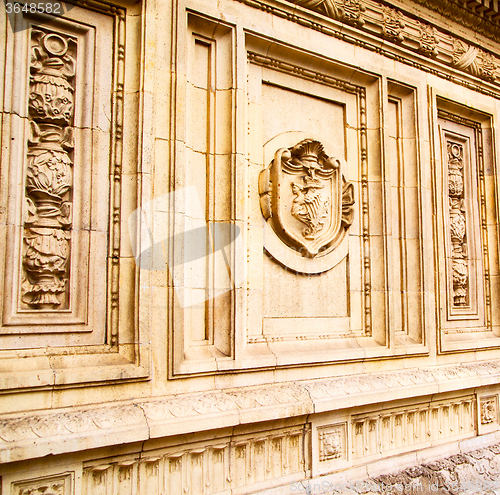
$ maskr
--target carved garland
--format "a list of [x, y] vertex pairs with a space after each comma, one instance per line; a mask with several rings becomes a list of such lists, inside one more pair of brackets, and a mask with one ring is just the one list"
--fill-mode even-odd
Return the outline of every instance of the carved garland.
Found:
[[28, 215], [24, 225], [24, 253], [23, 257], [24, 279], [22, 285], [22, 301], [33, 309], [65, 309], [69, 307], [69, 265], [72, 219], [73, 167], [72, 153], [73, 147], [74, 85], [77, 45], [75, 38], [40, 29], [33, 29], [31, 33], [32, 48], [31, 53], [29, 111], [30, 123], [30, 133], [28, 141], [28, 164], [26, 174], [26, 199], [28, 206]]

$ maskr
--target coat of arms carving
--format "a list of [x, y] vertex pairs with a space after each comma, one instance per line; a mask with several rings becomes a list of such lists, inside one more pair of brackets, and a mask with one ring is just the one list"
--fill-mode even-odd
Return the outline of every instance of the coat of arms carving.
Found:
[[347, 182], [341, 172], [341, 160], [327, 155], [321, 142], [314, 139], [304, 139], [294, 146], [277, 150], [269, 167], [260, 173], [259, 186], [262, 213], [276, 235], [287, 245], [304, 257], [313, 258], [329, 252], [340, 242], [353, 220], [354, 189], [352, 183]]

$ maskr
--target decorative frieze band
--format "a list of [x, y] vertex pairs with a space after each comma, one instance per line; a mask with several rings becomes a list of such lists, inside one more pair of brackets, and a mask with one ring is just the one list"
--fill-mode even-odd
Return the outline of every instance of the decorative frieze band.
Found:
[[[445, 73], [434, 62], [462, 71], [500, 86], [500, 58], [493, 54], [453, 36], [429, 24], [414, 18], [397, 9], [388, 7], [371, 0], [287, 0], [288, 2], [324, 15], [336, 21], [354, 26], [429, 59], [430, 64], [421, 64], [414, 59], [403, 55], [396, 55], [391, 49], [360, 40], [332, 24], [314, 21], [298, 10], [289, 11], [285, 7], [281, 8], [269, 5], [263, 0], [238, 0], [241, 2], [272, 13], [278, 16], [311, 28], [326, 34], [363, 47], [439, 76], [449, 79], [449, 73]], [[489, 95], [499, 97], [496, 93], [465, 80], [456, 80], [465, 86]]]
[[324, 0], [320, 2], [316, 0], [287, 0], [293, 3], [323, 13], [336, 20], [360, 27], [389, 41], [397, 43], [452, 66], [492, 82], [496, 82], [500, 76], [500, 60], [495, 56], [436, 29], [406, 15], [397, 9], [391, 8], [369, 0]]
[[470, 0], [466, 2], [459, 0], [412, 0], [415, 2], [453, 20], [458, 23], [490, 38], [496, 41], [500, 41], [500, 4], [495, 0]]
[[352, 425], [352, 452], [354, 459], [405, 448], [422, 446], [426, 444], [449, 440], [458, 437], [462, 438], [475, 434], [475, 418], [474, 397], [468, 396], [457, 400], [417, 405], [412, 408], [405, 407], [376, 413], [371, 415], [353, 418]]
[[[380, 402], [382, 395], [391, 400], [407, 397], [409, 388], [416, 397], [439, 393], [445, 385], [447, 390], [459, 390], [498, 383], [500, 376], [500, 360], [451, 366], [354, 376], [226, 390], [200, 394], [189, 394], [173, 397], [98, 406], [68, 410], [51, 411], [47, 413], [6, 415], [0, 417], [0, 462], [8, 462], [45, 455], [66, 452], [78, 440], [87, 448], [112, 444], [118, 436], [122, 441], [136, 441], [192, 431], [194, 418], [200, 430], [225, 427], [255, 422], [257, 412], [259, 421], [263, 421], [315, 413], [363, 404]], [[325, 452], [335, 448], [325, 444]]]
[[[425, 458], [405, 467], [405, 460], [398, 462], [399, 469], [389, 472], [384, 468], [383, 473], [364, 480], [346, 477], [352, 474], [344, 471], [329, 477], [309, 480], [310, 471], [293, 472], [298, 460], [303, 462], [305, 469], [309, 468], [307, 458], [295, 448], [294, 435], [298, 430], [288, 429], [281, 443], [288, 441], [290, 445], [280, 450], [274, 447], [280, 445], [280, 440], [273, 433], [248, 440], [244, 444], [248, 450], [244, 456], [240, 450], [240, 444], [228, 443], [226, 438], [219, 442], [186, 445], [180, 448], [168, 448], [167, 452], [136, 453], [119, 459], [115, 457], [87, 463], [83, 471], [81, 487], [77, 492], [86, 495], [130, 495], [137, 494], [158, 495], [166, 493], [211, 494], [230, 493], [233, 487], [239, 494], [239, 487], [253, 485], [254, 490], [262, 489], [259, 480], [264, 480], [266, 488], [282, 483], [283, 489], [276, 488], [276, 493], [285, 493], [284, 489], [288, 487], [288, 492], [313, 493], [314, 487], [321, 487], [324, 493], [343, 493], [348, 495], [382, 493], [491, 493], [497, 487], [500, 473], [500, 443], [471, 450], [471, 446], [463, 444], [453, 454], [432, 459]], [[71, 478], [76, 476], [74, 472], [66, 472], [59, 475], [9, 483], [12, 495], [70, 495], [76, 492]], [[303, 444], [296, 434], [299, 448]], [[274, 442], [270, 450], [265, 447]], [[243, 466], [243, 472], [236, 471]], [[331, 492], [334, 487], [341, 489]], [[254, 472], [248, 473], [250, 467]]]
[[294, 477], [299, 480], [310, 466], [305, 445], [307, 432], [303, 425], [248, 435], [240, 435], [230, 438], [226, 437], [213, 441], [170, 448], [168, 453], [144, 455], [142, 459], [132, 458], [113, 463], [96, 465], [83, 470], [83, 495], [105, 495], [143, 493], [147, 495], [165, 493], [161, 487], [166, 487], [167, 493], [214, 494], [227, 493], [231, 490], [264, 482], [279, 483], [283, 477]]

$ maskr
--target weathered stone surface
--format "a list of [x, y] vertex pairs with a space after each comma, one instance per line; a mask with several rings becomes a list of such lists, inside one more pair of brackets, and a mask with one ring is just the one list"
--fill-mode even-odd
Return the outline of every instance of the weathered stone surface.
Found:
[[1, 51], [0, 254], [0, 492], [13, 495], [228, 494], [338, 491], [331, 481], [364, 480], [352, 493], [371, 493], [373, 487], [403, 484], [407, 492], [466, 493], [477, 481], [483, 493], [497, 489], [486, 484], [498, 476], [500, 365], [500, 293], [498, 132], [500, 89], [499, 5], [496, 0], [433, 2], [425, 0], [164, 0], [141, 2], [76, 0], [71, 4], [6, 4], [0, 31], [5, 49]]

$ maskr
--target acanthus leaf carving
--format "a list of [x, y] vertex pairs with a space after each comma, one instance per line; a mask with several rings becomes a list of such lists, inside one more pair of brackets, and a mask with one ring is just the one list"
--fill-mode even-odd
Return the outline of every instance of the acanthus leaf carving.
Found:
[[432, 26], [425, 24], [419, 23], [420, 32], [420, 36], [418, 41], [419, 45], [419, 51], [425, 55], [432, 57], [437, 57], [439, 54], [438, 46], [439, 44], [439, 38], [436, 29]]
[[385, 37], [394, 41], [400, 42], [404, 41], [404, 29], [406, 25], [400, 12], [395, 9], [388, 7], [383, 7], [383, 15], [384, 19], [383, 24], [383, 33]]
[[361, 0], [344, 0], [340, 9], [342, 20], [347, 23], [355, 25], [359, 27], [363, 26], [365, 24], [365, 20], [362, 17], [362, 13], [366, 11], [366, 7]]
[[30, 121], [25, 189], [27, 215], [24, 225], [24, 248], [23, 263], [24, 275], [21, 287], [21, 299], [29, 308], [43, 310], [64, 309], [68, 308], [69, 274], [69, 260], [71, 244], [73, 178], [73, 151], [74, 85], [77, 43], [72, 37], [39, 28], [31, 30], [30, 94], [28, 102]]

